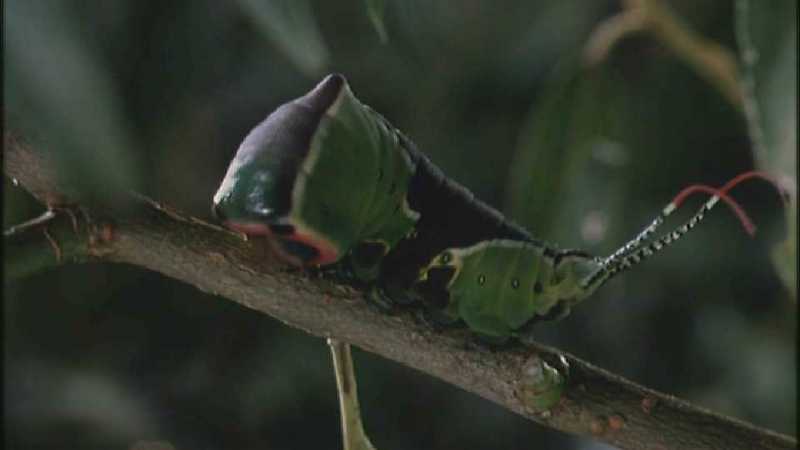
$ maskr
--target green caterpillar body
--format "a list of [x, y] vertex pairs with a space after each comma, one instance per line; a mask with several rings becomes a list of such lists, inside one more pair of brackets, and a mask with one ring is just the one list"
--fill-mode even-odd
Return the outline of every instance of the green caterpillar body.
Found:
[[[562, 259], [558, 265], [543, 247], [529, 242], [500, 239], [483, 241], [469, 247], [446, 249], [422, 270], [416, 288], [423, 293], [437, 288], [447, 292], [448, 301], [444, 305], [443, 313], [453, 321], [461, 319], [473, 330], [483, 335], [500, 338], [512, 335], [535, 317], [559, 317], [568, 313], [572, 303], [582, 300], [588, 293], [578, 287], [582, 276], [589, 275], [592, 265], [586, 263], [584, 255]], [[588, 271], [584, 274], [577, 272], [580, 268]]]
[[445, 176], [411, 141], [354, 96], [343, 76], [329, 75], [306, 95], [281, 106], [247, 136], [239, 148], [214, 199], [214, 212], [228, 227], [249, 234], [267, 236], [280, 255], [295, 265], [346, 267], [355, 279], [372, 284], [382, 295], [398, 303], [421, 302], [445, 322], [462, 322], [479, 335], [503, 341], [537, 319], [564, 317], [573, 305], [590, 295], [609, 278], [663, 248], [693, 227], [719, 199], [716, 194], [686, 225], [645, 246], [643, 242], [676, 206], [671, 203], [657, 220], [632, 241], [608, 258], [597, 258], [580, 251], [558, 249], [531, 237], [525, 230], [505, 219], [499, 212], [474, 197], [468, 190]]
[[[215, 211], [228, 219], [227, 224], [246, 233], [274, 235], [280, 254], [296, 265], [329, 265], [337, 262], [360, 246], [368, 246], [374, 254], [363, 256], [378, 260], [401, 239], [412, 231], [419, 214], [409, 209], [405, 190], [413, 173], [413, 165], [407, 154], [399, 149], [397, 137], [393, 134], [352, 96], [343, 79], [334, 77], [328, 79], [307, 95], [282, 106], [251, 132], [240, 147], [214, 199]], [[369, 260], [363, 271], [359, 270], [359, 278], [374, 278], [375, 263]]]

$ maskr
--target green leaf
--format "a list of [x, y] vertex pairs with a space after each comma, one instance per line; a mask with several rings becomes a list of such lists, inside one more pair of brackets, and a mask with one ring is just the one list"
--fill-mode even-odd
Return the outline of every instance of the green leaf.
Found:
[[299, 71], [310, 77], [316, 77], [322, 74], [329, 62], [329, 53], [315, 19], [312, 9], [306, 0], [239, 0], [239, 4], [243, 10], [254, 22], [262, 33], [281, 51], [289, 58]]
[[611, 222], [625, 188], [624, 166], [628, 160], [626, 150], [619, 137], [624, 108], [619, 108], [619, 102], [626, 100], [608, 73], [603, 67], [593, 71], [582, 70], [575, 57], [563, 61], [544, 90], [544, 96], [533, 108], [522, 131], [511, 172], [507, 206], [511, 216], [539, 236], [551, 241], [569, 243], [569, 247], [599, 244], [608, 245], [607, 230], [613, 229]]
[[736, 5], [736, 31], [742, 65], [742, 82], [745, 98], [745, 108], [756, 164], [762, 169], [778, 177], [782, 186], [789, 190], [790, 199], [786, 209], [788, 238], [773, 249], [773, 262], [790, 292], [797, 293], [797, 267], [796, 263], [797, 247], [797, 174], [796, 169], [797, 145], [797, 2], [791, 1], [765, 2], [761, 1], [739, 0]]
[[384, 22], [385, 6], [384, 0], [364, 0], [367, 12], [367, 15], [382, 43], [386, 43], [388, 40], [388, 36]]

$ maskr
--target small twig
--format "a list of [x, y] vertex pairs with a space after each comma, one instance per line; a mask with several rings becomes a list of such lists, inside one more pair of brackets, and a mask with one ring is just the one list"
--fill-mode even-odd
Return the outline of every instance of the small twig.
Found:
[[584, 61], [589, 65], [595, 65], [605, 60], [608, 56], [611, 50], [617, 43], [630, 34], [644, 30], [647, 22], [647, 16], [642, 8], [626, 9], [618, 14], [607, 19], [599, 24], [590, 35], [584, 48]]
[[89, 256], [91, 229], [87, 225], [88, 235], [79, 233], [78, 228], [78, 223], [71, 220], [74, 216], [67, 214], [61, 214], [61, 210], [49, 210], [35, 219], [12, 227], [4, 233], [6, 266], [5, 271], [6, 281], [17, 279], [49, 268], [56, 267], [68, 261], [75, 262], [87, 260]]
[[331, 349], [334, 371], [336, 376], [337, 388], [339, 399], [344, 450], [376, 450], [364, 430], [358, 398], [356, 379], [354, 371], [350, 345], [333, 338], [328, 338], [327, 342]]
[[604, 61], [611, 49], [621, 40], [634, 32], [647, 31], [688, 64], [704, 79], [718, 89], [727, 100], [738, 109], [743, 109], [744, 96], [739, 81], [738, 68], [734, 54], [728, 49], [702, 36], [681, 20], [667, 4], [660, 0], [622, 0], [623, 12], [605, 21], [596, 27], [585, 46], [584, 57], [586, 62], [591, 65]]
[[43, 226], [54, 219], [57, 216], [54, 210], [48, 209], [39, 216], [27, 221], [10, 227], [4, 231], [4, 237], [8, 238], [26, 231], [31, 228]]
[[55, 239], [51, 236], [46, 227], [43, 229], [43, 233], [46, 238], [51, 245], [55, 254], [56, 258], [56, 262], [60, 264], [62, 261], [62, 252], [60, 247]]
[[233, 231], [229, 229], [203, 220], [196, 217], [185, 215], [173, 208], [137, 192], [129, 191], [128, 193], [134, 198], [147, 204], [157, 210], [162, 212], [172, 218], [176, 220], [199, 225], [215, 231], [227, 233], [244, 241], [249, 240], [246, 234], [242, 232]]
[[[56, 212], [52, 209], [48, 209], [40, 215], [32, 219], [10, 227], [4, 231], [4, 239], [13, 238], [27, 232], [32, 229], [37, 228], [41, 228], [43, 234], [49, 243], [55, 255], [56, 263], [59, 264], [62, 262], [62, 251], [57, 241], [50, 233], [47, 227], [57, 216]], [[70, 216], [73, 218], [74, 229], [77, 230], [77, 225], [74, 221], [74, 216]]]

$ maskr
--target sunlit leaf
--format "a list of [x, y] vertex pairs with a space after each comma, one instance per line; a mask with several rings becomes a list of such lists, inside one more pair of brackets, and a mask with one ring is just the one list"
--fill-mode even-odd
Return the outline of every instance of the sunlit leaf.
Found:
[[254, 22], [262, 33], [291, 60], [298, 70], [310, 77], [315, 77], [321, 74], [328, 63], [329, 53], [315, 19], [312, 9], [306, 0], [239, 0], [239, 5], [243, 10]]
[[780, 177], [780, 182], [790, 193], [790, 201], [787, 208], [788, 238], [773, 249], [773, 261], [791, 293], [797, 293], [797, 267], [796, 263], [797, 247], [797, 174], [796, 170], [797, 142], [797, 3], [792, 1], [770, 2], [738, 0], [736, 15], [736, 30], [743, 70], [743, 86], [745, 93], [745, 106], [756, 163], [765, 170]]

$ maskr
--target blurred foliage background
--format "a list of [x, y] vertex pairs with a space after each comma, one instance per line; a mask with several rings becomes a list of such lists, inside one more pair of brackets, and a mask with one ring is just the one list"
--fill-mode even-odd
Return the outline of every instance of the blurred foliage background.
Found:
[[[747, 117], [665, 46], [646, 32], [625, 37], [600, 63], [588, 68], [581, 57], [592, 30], [621, 9], [617, 1], [554, 0], [372, 1], [239, 0], [109, 1], [10, 0], [4, 3], [4, 123], [56, 157], [64, 173], [101, 202], [115, 188], [133, 188], [196, 215], [209, 218], [211, 198], [242, 136], [278, 105], [307, 91], [328, 71], [344, 72], [358, 96], [390, 119], [450, 175], [545, 240], [606, 255], [650, 221], [681, 187], [697, 181], [717, 185], [755, 164], [782, 176], [790, 188], [796, 184], [796, 126], [797, 4], [792, 1], [673, 0], [668, 3], [687, 24], [706, 37], [745, 56], [750, 100]], [[62, 268], [4, 284], [4, 372], [5, 442], [12, 448], [129, 449], [138, 441], [166, 440], [179, 450], [341, 448], [334, 377], [325, 343], [254, 312], [154, 273], [119, 265], [86, 265]], [[540, 326], [536, 338], [643, 384], [761, 426], [796, 435], [796, 366], [795, 239], [776, 266], [770, 255], [787, 234], [786, 213], [770, 186], [755, 182], [733, 192], [760, 228], [750, 240], [730, 212], [720, 207], [695, 232], [654, 259], [616, 279], [561, 322]], [[367, 431], [379, 449], [607, 448], [600, 444], [548, 430], [447, 384], [358, 350], [355, 358]], [[3, 187], [5, 227], [34, 216], [42, 209], [6, 178]], [[750, 143], [755, 116], [762, 141]]]

